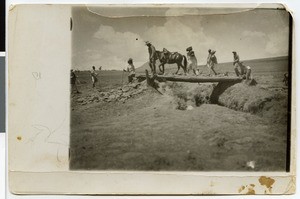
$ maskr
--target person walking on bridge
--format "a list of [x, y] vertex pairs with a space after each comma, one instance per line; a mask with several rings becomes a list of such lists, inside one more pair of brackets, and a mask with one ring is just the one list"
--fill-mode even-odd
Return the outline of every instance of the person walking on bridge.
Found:
[[157, 58], [156, 59], [157, 54], [156, 56], [156, 50], [154, 46], [148, 41], [145, 42], [148, 47], [149, 59], [149, 65], [151, 69], [153, 74], [157, 73], [156, 72], [156, 67], [155, 63]]
[[[234, 61], [233, 63], [235, 72], [238, 77], [242, 77], [242, 78], [247, 80], [252, 79], [251, 76], [251, 71], [252, 73], [251, 67], [247, 65], [246, 67], [243, 63], [244, 62], [241, 62], [238, 54], [234, 51], [232, 52], [233, 54]], [[240, 68], [240, 72], [239, 70], [238, 68]]]
[[193, 72], [196, 76], [199, 75], [199, 71], [197, 69], [197, 59], [194, 52], [192, 48], [192, 46], [191, 46], [186, 49], [187, 53], [188, 66], [188, 70], [187, 68], [188, 74], [191, 69]]
[[207, 66], [209, 70], [209, 76], [211, 76], [211, 71], [213, 71], [214, 75], [217, 75], [216, 71], [214, 69], [214, 65], [218, 63], [217, 60], [216, 56], [215, 55], [216, 51], [209, 49], [208, 52], [209, 53], [207, 59]]

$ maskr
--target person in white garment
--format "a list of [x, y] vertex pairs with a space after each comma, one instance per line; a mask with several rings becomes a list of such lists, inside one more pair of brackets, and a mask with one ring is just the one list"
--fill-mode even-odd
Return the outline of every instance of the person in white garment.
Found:
[[92, 66], [91, 74], [92, 82], [92, 87], [94, 88], [96, 83], [98, 82], [98, 77], [97, 79], [98, 74], [96, 73], [95, 66]]
[[135, 66], [133, 64], [133, 60], [132, 58], [128, 58], [130, 59], [126, 62], [129, 64], [126, 69], [122, 70], [125, 72], [128, 72], [128, 81], [129, 83], [133, 82], [133, 81], [135, 77]]
[[199, 70], [197, 68], [197, 59], [193, 50], [192, 46], [191, 46], [186, 49], [187, 53], [188, 66], [187, 71], [188, 73], [192, 70], [195, 75], [199, 75]]
[[211, 51], [213, 50], [209, 49], [208, 52], [209, 53], [207, 59], [207, 66], [209, 70], [209, 76], [211, 76], [211, 71], [213, 71], [214, 75], [217, 75], [216, 71], [214, 69], [215, 64], [219, 63], [217, 61], [217, 57], [215, 55], [216, 51]]

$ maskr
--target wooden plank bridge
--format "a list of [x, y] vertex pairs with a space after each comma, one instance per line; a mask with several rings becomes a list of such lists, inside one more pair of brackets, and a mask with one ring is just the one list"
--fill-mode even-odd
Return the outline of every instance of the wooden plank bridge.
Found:
[[215, 83], [213, 82], [220, 83], [237, 83], [242, 82], [243, 79], [239, 77], [230, 77], [226, 76], [220, 77], [216, 76], [212, 77], [198, 76], [194, 76], [174, 75], [150, 75], [147, 70], [146, 71], [145, 75], [138, 75], [137, 78], [141, 80], [143, 80], [147, 79], [148, 84], [149, 83], [155, 80], [162, 82], [169, 81], [183, 82], [198, 83]]
[[233, 85], [238, 83], [243, 82], [250, 86], [251, 85], [256, 85], [257, 83], [254, 79], [248, 80], [243, 80], [242, 78], [238, 77], [230, 77], [226, 76], [220, 77], [216, 76], [212, 77], [197, 76], [165, 75], [149, 75], [148, 71], [146, 70], [144, 75], [138, 75], [137, 78], [140, 81], [148, 80], [147, 81], [148, 86], [153, 87], [156, 91], [159, 85], [155, 81], [155, 80], [159, 82], [172, 81], [179, 82], [200, 83], [217, 83], [217, 84], [214, 88], [211, 94], [211, 102], [213, 103], [217, 103], [219, 95], [222, 93], [228, 88]]

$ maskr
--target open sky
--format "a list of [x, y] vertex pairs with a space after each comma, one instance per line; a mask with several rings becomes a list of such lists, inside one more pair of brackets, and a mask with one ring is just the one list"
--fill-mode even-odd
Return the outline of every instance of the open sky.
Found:
[[[241, 60], [245, 60], [281, 56], [288, 56], [289, 22], [289, 14], [285, 10], [263, 9], [257, 9], [239, 12], [228, 9], [223, 10], [217, 9], [200, 9], [186, 8], [182, 9], [172, 8], [145, 8], [141, 9], [131, 8], [126, 9], [118, 8], [112, 8], [86, 7], [82, 6], [73, 8], [72, 16], [73, 20], [72, 45], [72, 68], [83, 70], [90, 69], [94, 64], [97, 68], [102, 65], [104, 69], [121, 69], [127, 66], [127, 62], [128, 58], [133, 58], [135, 66], [138, 67], [147, 62], [149, 57], [147, 47], [144, 42], [149, 41], [159, 50], [165, 47], [172, 52], [179, 52], [186, 55], [186, 47], [193, 46], [199, 64], [205, 64], [208, 49], [217, 50], [216, 55], [219, 62], [228, 62], [233, 60], [232, 51], [237, 51], [240, 56]], [[145, 15], [143, 16], [119, 17], [132, 14]], [[178, 14], [186, 14], [183, 16], [178, 16]], [[156, 15], [150, 17], [149, 14]]]

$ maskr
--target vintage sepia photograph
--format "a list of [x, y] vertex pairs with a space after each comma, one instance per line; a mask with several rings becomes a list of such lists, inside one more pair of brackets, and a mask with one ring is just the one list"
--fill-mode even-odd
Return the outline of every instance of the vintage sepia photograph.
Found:
[[280, 4], [173, 4], [146, 5], [131, 4], [115, 5], [30, 4], [9, 5], [8, 16], [7, 85], [8, 173], [9, 191], [14, 194], [73, 194], [132, 195], [159, 195], [274, 194], [295, 194], [296, 147], [295, 62], [295, 21], [288, 6]]
[[70, 81], [71, 118], [69, 168], [73, 170], [176, 171], [290, 171], [290, 141], [291, 71], [292, 19], [288, 11], [284, 9], [259, 8], [240, 11], [230, 8], [217, 9], [209, 8], [151, 7], [152, 8], [81, 6], [73, 6], [71, 19], [72, 43], [72, 61]]

